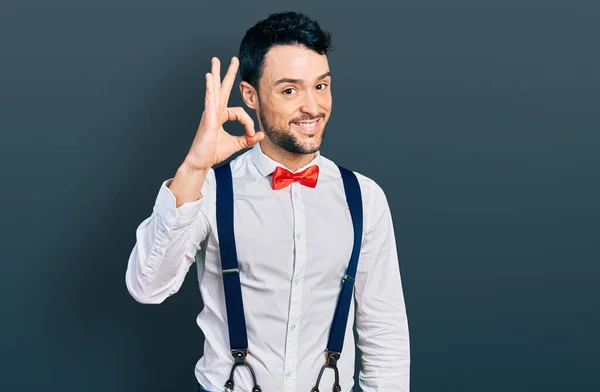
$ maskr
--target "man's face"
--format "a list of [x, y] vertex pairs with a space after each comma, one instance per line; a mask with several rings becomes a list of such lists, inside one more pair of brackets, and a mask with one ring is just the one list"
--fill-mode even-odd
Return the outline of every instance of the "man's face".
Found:
[[300, 154], [310, 154], [319, 150], [323, 141], [326, 124], [329, 118], [332, 106], [332, 99], [330, 87], [331, 81], [329, 74], [329, 67], [326, 55], [321, 55], [303, 46], [290, 45], [272, 47], [266, 54], [264, 68], [259, 84], [259, 101], [258, 114], [259, 120], [266, 135], [274, 144], [287, 151]]

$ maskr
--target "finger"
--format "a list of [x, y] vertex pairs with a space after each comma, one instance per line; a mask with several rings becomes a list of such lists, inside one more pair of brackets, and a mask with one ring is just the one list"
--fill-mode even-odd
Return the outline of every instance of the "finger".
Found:
[[237, 121], [241, 123], [244, 127], [248, 136], [255, 136], [254, 122], [248, 113], [241, 107], [230, 107], [232, 108], [227, 108], [228, 118], [229, 121]]
[[222, 82], [221, 86], [220, 97], [220, 101], [221, 105], [227, 105], [233, 85], [235, 81], [236, 74], [239, 68], [239, 60], [234, 56], [231, 60], [229, 68]]
[[220, 102], [220, 88], [221, 84], [220, 75], [220, 62], [218, 58], [213, 56], [212, 61], [212, 67], [211, 71], [213, 76], [214, 89], [215, 101], [218, 109]]
[[205, 78], [206, 76], [206, 81], [205, 104], [205, 115], [207, 116], [206, 120], [212, 123], [216, 123], [216, 117], [217, 109], [215, 101], [214, 92], [214, 86], [213, 77], [212, 73], [206, 73]]
[[241, 148], [248, 148], [253, 146], [264, 138], [264, 132], [257, 132], [252, 136], [248, 136], [248, 134], [236, 137]]

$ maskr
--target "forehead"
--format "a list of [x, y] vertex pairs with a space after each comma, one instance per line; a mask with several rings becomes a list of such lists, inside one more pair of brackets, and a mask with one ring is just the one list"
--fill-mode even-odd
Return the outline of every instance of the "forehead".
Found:
[[321, 55], [314, 51], [303, 46], [297, 45], [280, 45], [270, 48], [265, 57], [264, 62], [263, 75], [262, 79], [270, 86], [276, 81], [283, 78], [301, 79], [307, 82], [311, 82], [317, 79], [321, 75], [329, 71], [328, 59], [326, 55]]

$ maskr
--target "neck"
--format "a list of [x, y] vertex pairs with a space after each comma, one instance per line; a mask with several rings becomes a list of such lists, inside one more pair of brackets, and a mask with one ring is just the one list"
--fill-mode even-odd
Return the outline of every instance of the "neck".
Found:
[[291, 171], [295, 171], [304, 166], [314, 159], [317, 153], [303, 154], [292, 153], [285, 150], [274, 144], [266, 137], [260, 142], [261, 151], [267, 156], [273, 160], [281, 164]]

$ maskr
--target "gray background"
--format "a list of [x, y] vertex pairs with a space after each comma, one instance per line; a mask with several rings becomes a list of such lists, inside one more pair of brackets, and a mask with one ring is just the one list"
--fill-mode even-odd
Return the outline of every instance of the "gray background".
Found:
[[[5, 391], [194, 391], [193, 367], [202, 350], [202, 336], [194, 321], [201, 306], [193, 268], [179, 294], [160, 306], [139, 305], [127, 294], [123, 276], [138, 224], [150, 213], [161, 182], [173, 175], [191, 143], [202, 112], [205, 73], [209, 70], [211, 55], [226, 59], [235, 54], [245, 30], [268, 13], [288, 9], [306, 11], [333, 33], [336, 50], [329, 56], [333, 78], [334, 110], [322, 154], [375, 179], [386, 191], [394, 218], [411, 333], [412, 355], [412, 391], [598, 391], [599, 348], [597, 335], [600, 330], [598, 224], [600, 216], [600, 96], [599, 13], [594, 1], [459, 1], [338, 3], [153, 1], [130, 0], [89, 2], [65, 1], [3, 1], [0, 11], [1, 243], [0, 390]], [[242, 105], [237, 85], [230, 104]], [[243, 130], [236, 124], [227, 128], [238, 135]]]

